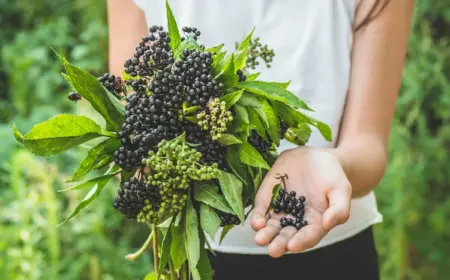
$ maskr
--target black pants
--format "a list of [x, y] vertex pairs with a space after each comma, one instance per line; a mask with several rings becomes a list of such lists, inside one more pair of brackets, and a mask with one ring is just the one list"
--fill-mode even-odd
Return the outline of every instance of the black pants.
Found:
[[256, 255], [226, 254], [217, 252], [216, 256], [210, 255], [211, 264], [214, 271], [214, 280], [234, 280], [243, 279], [256, 280], [301, 279], [322, 280], [334, 279], [357, 280], [379, 280], [378, 255], [376, 251], [373, 237], [372, 228], [370, 227], [357, 235], [343, 241], [315, 250], [299, 254], [289, 254], [277, 259], [275, 259], [267, 255]]

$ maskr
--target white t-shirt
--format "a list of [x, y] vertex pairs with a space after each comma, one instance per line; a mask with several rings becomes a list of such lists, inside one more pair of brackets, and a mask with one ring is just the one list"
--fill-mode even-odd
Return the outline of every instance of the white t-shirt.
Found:
[[[239, 41], [255, 27], [255, 36], [260, 37], [262, 42], [275, 50], [275, 56], [271, 68], [267, 69], [262, 65], [254, 71], [262, 72], [259, 79], [271, 81], [292, 81], [289, 89], [316, 111], [308, 114], [331, 126], [334, 142], [327, 142], [315, 129], [307, 145], [315, 147], [334, 147], [337, 138], [349, 84], [350, 66], [350, 57], [352, 49], [352, 28], [357, 0], [171, 0], [170, 4], [179, 26], [189, 26], [198, 28], [202, 33], [198, 41], [208, 47], [225, 43], [226, 50], [234, 50], [235, 42]], [[383, 220], [377, 209], [375, 195], [371, 193], [363, 197], [352, 200], [350, 218], [345, 224], [335, 227], [313, 250], [348, 238]], [[267, 254], [267, 248], [256, 245], [254, 239], [255, 234], [248, 221], [232, 229], [219, 247], [220, 230], [212, 244], [215, 250], [222, 252], [248, 254]], [[165, 0], [133, 0], [144, 11], [148, 25], [166, 25]], [[295, 146], [283, 141], [279, 147], [280, 151]]]

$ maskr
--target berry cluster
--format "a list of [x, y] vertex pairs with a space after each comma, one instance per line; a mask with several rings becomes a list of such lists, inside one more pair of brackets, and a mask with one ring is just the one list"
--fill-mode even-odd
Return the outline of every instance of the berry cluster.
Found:
[[290, 225], [294, 226], [298, 229], [302, 228], [303, 226], [307, 225], [307, 221], [304, 219], [305, 209], [305, 203], [306, 199], [304, 196], [300, 196], [297, 200], [296, 196], [296, 192], [292, 190], [289, 194], [285, 189], [281, 189], [278, 195], [273, 203], [272, 207], [274, 208], [273, 212], [277, 214], [283, 212], [289, 214], [295, 217], [295, 220], [291, 218], [287, 218], [285, 217], [280, 220], [282, 228]]
[[182, 55], [183, 61], [177, 61], [173, 64], [175, 65], [174, 73], [180, 76], [182, 82], [186, 90], [185, 101], [193, 105], [198, 105], [205, 106], [209, 100], [220, 96], [220, 89], [223, 88], [223, 84], [216, 82], [213, 77], [212, 66], [213, 59], [212, 61], [211, 53], [207, 52], [201, 52], [193, 50], [184, 50]]
[[239, 219], [236, 215], [231, 214], [222, 212], [219, 212], [219, 217], [221, 221], [221, 225], [219, 226], [224, 227], [230, 225], [238, 225], [241, 223]]
[[265, 63], [267, 68], [271, 67], [270, 63], [273, 61], [274, 53], [273, 49], [269, 49], [267, 45], [268, 44], [263, 45], [261, 44], [260, 39], [259, 37], [255, 38], [250, 41], [248, 56], [246, 64], [247, 69], [248, 68], [255, 69], [257, 65], [259, 65], [258, 57], [259, 58], [261, 58]]
[[152, 151], [149, 152], [149, 158], [142, 161], [150, 168], [150, 173], [147, 179], [147, 185], [153, 188], [158, 189], [160, 197], [156, 203], [149, 200], [138, 215], [136, 219], [140, 222], [157, 222], [180, 211], [184, 207], [187, 197], [187, 190], [192, 180], [209, 180], [217, 177], [219, 171], [216, 163], [209, 166], [200, 164], [199, 161], [202, 155], [194, 149], [190, 147], [185, 140], [184, 134], [170, 141], [162, 140], [158, 145], [158, 149], [156, 153]]
[[[199, 39], [198, 38], [201, 34], [201, 32], [194, 27], [188, 27], [186, 26], [182, 28], [182, 30], [184, 33], [184, 34], [189, 36], [189, 35], [195, 40]], [[181, 39], [183, 42], [186, 38], [184, 36]]]
[[219, 97], [214, 99], [208, 102], [206, 110], [200, 113], [196, 116], [199, 120], [198, 125], [203, 129], [201, 130], [209, 131], [213, 140], [218, 140], [221, 136], [221, 134], [227, 130], [227, 123], [233, 120], [232, 113], [226, 110], [226, 105], [225, 101], [220, 101]]
[[110, 92], [115, 96], [120, 99], [121, 97], [121, 93], [125, 91], [124, 82], [121, 77], [116, 77], [114, 74], [106, 73], [103, 76], [98, 78], [97, 80]]
[[238, 80], [239, 82], [244, 81], [246, 80], [246, 76], [243, 71], [239, 69], [236, 73], [238, 76]]
[[267, 151], [272, 145], [272, 142], [269, 142], [263, 139], [256, 131], [257, 130], [252, 130], [250, 135], [248, 138], [248, 143], [251, 145], [260, 152], [263, 153]]
[[147, 204], [157, 205], [160, 198], [159, 189], [151, 186], [143, 180], [132, 177], [129, 181], [125, 182], [118, 190], [118, 194], [113, 205], [116, 209], [120, 210], [127, 218], [133, 219], [137, 218], [138, 215]]

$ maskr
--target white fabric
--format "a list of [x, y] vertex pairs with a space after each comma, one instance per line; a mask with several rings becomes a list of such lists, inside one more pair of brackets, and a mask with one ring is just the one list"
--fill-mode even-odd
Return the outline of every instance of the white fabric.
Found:
[[[355, 10], [356, 0], [171, 0], [170, 4], [179, 26], [193, 26], [201, 30], [200, 42], [208, 47], [224, 43], [227, 50], [234, 50], [234, 45], [256, 26], [255, 36], [261, 37], [261, 42], [274, 49], [275, 53], [274, 62], [269, 70], [260, 65], [261, 80], [284, 81], [292, 80], [290, 89], [315, 110], [312, 116], [330, 125], [333, 133], [334, 142], [330, 143], [324, 140], [318, 132], [314, 131], [307, 145], [317, 147], [333, 147], [337, 138], [349, 84], [350, 58], [352, 47], [352, 26]], [[337, 242], [355, 235], [371, 225], [382, 221], [382, 217], [377, 209], [375, 195], [371, 193], [362, 198], [352, 200], [350, 218], [348, 222], [333, 229], [314, 249]], [[223, 252], [250, 254], [266, 254], [268, 248], [257, 246], [254, 241], [254, 233], [247, 220], [243, 225], [235, 227], [227, 236], [219, 247], [218, 242], [220, 231], [212, 245], [215, 250]], [[133, 0], [145, 13], [148, 25], [165, 25], [165, 0]], [[294, 146], [286, 142], [281, 142], [280, 151]]]

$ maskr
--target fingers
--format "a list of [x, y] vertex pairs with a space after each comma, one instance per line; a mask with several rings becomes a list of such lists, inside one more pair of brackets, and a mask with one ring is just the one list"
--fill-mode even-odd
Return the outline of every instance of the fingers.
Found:
[[290, 240], [287, 245], [287, 250], [295, 253], [299, 253], [311, 248], [318, 244], [321, 239], [326, 235], [326, 232], [322, 229], [320, 225], [307, 225], [298, 231]]
[[351, 194], [352, 190], [349, 182], [346, 178], [345, 180], [341, 180], [338, 184], [327, 192], [327, 196], [329, 203], [329, 208], [324, 212], [323, 217], [322, 226], [325, 231], [329, 231], [330, 230], [337, 225], [345, 223], [349, 219], [350, 210]]
[[277, 182], [277, 181], [272, 175], [270, 171], [266, 176], [260, 188], [259, 189], [255, 198], [254, 207], [251, 218], [251, 225], [254, 231], [258, 231], [266, 226], [266, 223], [268, 218], [265, 214], [270, 205], [272, 196], [272, 189]]
[[283, 228], [279, 233], [272, 241], [268, 247], [268, 252], [271, 257], [276, 258], [283, 256], [288, 251], [288, 244], [293, 236], [299, 231], [296, 228], [292, 226], [288, 226], [288, 227]]
[[266, 226], [260, 230], [258, 232], [255, 237], [255, 242], [260, 246], [264, 246], [268, 244], [278, 235], [282, 228], [281, 227], [280, 222], [278, 219], [272, 218], [267, 221], [267, 222]]

